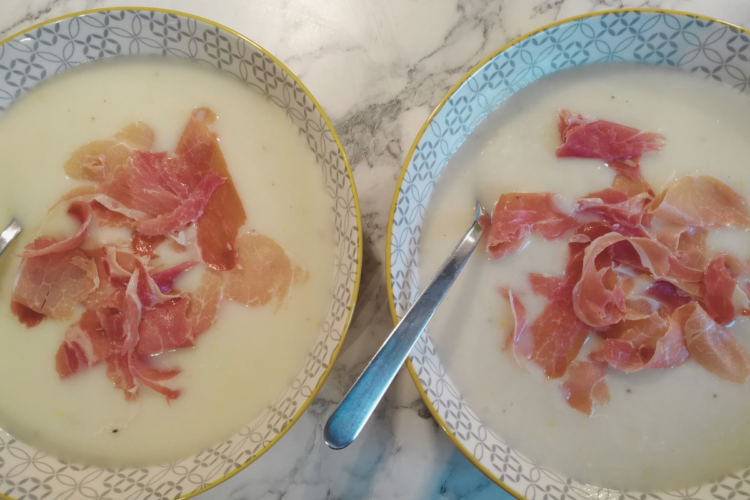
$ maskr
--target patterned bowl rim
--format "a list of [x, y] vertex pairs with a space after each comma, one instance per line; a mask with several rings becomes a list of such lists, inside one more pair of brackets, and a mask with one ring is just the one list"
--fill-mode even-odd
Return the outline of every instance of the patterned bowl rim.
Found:
[[[525, 34], [509, 42], [483, 59], [473, 67], [451, 88], [434, 109], [420, 129], [407, 154], [397, 181], [391, 206], [386, 237], [386, 257], [385, 268], [388, 302], [393, 324], [397, 325], [400, 320], [397, 312], [393, 290], [391, 251], [394, 222], [401, 188], [413, 156], [423, 136], [434, 119], [461, 86], [489, 62], [506, 50], [537, 34], [555, 27], [584, 19], [619, 13], [663, 13], [682, 17], [687, 16], [719, 24], [750, 35], [750, 30], [709, 16], [682, 11], [667, 9], [635, 8], [625, 9], [614, 9], [582, 14], [553, 22]], [[492, 481], [519, 500], [529, 500], [503, 482], [491, 471], [480, 462], [452, 431], [433, 404], [418, 376], [409, 356], [406, 363], [410, 375], [422, 399], [435, 420], [447, 436], [465, 457]]]
[[[344, 148], [332, 123], [318, 102], [309, 90], [291, 70], [267, 50], [241, 33], [214, 21], [195, 15], [177, 10], [149, 7], [110, 7], [78, 11], [38, 23], [26, 29], [17, 32], [0, 41], [1, 46], [19, 36], [37, 29], [66, 19], [103, 12], [120, 11], [135, 11], [164, 13], [190, 19], [210, 25], [236, 37], [260, 52], [285, 72], [299, 87], [313, 104], [331, 133], [342, 159], [351, 189], [356, 216], [357, 228], [357, 252], [356, 275], [346, 319], [343, 325], [338, 343], [333, 351], [329, 362], [310, 395], [302, 404], [290, 420], [272, 439], [247, 461], [218, 479], [200, 488], [176, 498], [175, 500], [184, 500], [198, 495], [229, 479], [246, 468], [263, 455], [285, 435], [301, 417], [316, 397], [332, 370], [349, 328], [357, 300], [361, 277], [363, 254], [363, 237], [360, 204], [352, 170]], [[0, 498], [11, 500], [16, 499], [0, 492]]]

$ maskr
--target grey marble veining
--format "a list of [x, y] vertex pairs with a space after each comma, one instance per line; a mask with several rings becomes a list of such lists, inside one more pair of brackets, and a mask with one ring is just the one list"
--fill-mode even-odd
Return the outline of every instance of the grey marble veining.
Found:
[[[317, 98], [337, 129], [352, 165], [362, 208], [365, 241], [363, 278], [353, 323], [332, 373], [314, 403], [282, 440], [248, 469], [200, 496], [200, 500], [238, 499], [348, 499], [482, 500], [511, 497], [484, 476], [455, 448], [428, 413], [407, 373], [403, 369], [360, 438], [350, 448], [335, 452], [324, 445], [321, 431], [329, 414], [392, 328], [387, 302], [384, 271], [385, 237], [389, 210], [398, 173], [418, 130], [446, 92], [473, 66], [516, 36], [561, 18], [604, 9], [630, 7], [667, 8], [701, 13], [750, 27], [750, 2], [741, 0], [490, 0], [460, 1], [390, 0], [327, 0], [141, 0], [138, 5], [179, 10], [207, 18], [239, 31], [269, 50], [296, 73]], [[85, 9], [133, 5], [119, 0], [3, 0], [0, 4], [0, 38], [44, 20]]]

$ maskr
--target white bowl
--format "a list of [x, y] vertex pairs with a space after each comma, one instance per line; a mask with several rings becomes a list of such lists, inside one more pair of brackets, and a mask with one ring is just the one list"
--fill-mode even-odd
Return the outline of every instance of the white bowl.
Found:
[[[398, 181], [391, 211], [386, 245], [386, 274], [391, 312], [395, 324], [416, 298], [420, 289], [418, 277], [418, 249], [424, 215], [435, 183], [442, 169], [474, 128], [511, 95], [533, 81], [562, 69], [602, 61], [628, 61], [671, 66], [726, 82], [741, 92], [750, 93], [750, 31], [703, 16], [664, 10], [638, 9], [611, 11], [585, 15], [554, 23], [516, 39], [476, 65], [450, 90], [423, 126], [409, 151]], [[750, 495], [750, 468], [728, 476], [717, 482], [677, 491], [650, 493], [616, 491], [580, 483], [537, 464], [509, 446], [488, 428], [466, 403], [441, 363], [428, 335], [422, 335], [407, 361], [408, 368], [421, 395], [434, 417], [457, 447], [488, 477], [519, 499], [548, 500], [623, 498], [667, 498], [721, 500]]]
[[21, 499], [44, 498], [173, 499], [193, 496], [225, 480], [250, 464], [277, 442], [299, 418], [315, 397], [330, 371], [344, 338], [356, 300], [362, 263], [362, 238], [360, 212], [352, 173], [339, 139], [332, 125], [311, 94], [287, 68], [269, 53], [240, 34], [205, 19], [167, 10], [138, 8], [93, 10], [74, 14], [40, 24], [0, 42], [0, 114], [29, 89], [60, 72], [87, 61], [116, 56], [154, 55], [199, 61], [234, 75], [262, 92], [291, 120], [315, 155], [334, 209], [332, 213], [336, 226], [336, 253], [333, 295], [321, 329], [312, 348], [294, 380], [268, 410], [224, 442], [195, 455], [173, 463], [134, 469], [108, 469], [65, 462], [36, 450], [0, 430], [0, 496]]

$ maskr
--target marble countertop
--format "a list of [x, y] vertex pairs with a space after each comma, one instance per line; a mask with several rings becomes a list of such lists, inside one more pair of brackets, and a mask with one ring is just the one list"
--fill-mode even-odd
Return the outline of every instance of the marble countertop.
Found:
[[95, 8], [138, 5], [179, 10], [208, 18], [241, 32], [271, 52], [295, 72], [316, 97], [335, 125], [352, 165], [360, 199], [364, 228], [364, 267], [357, 310], [335, 368], [313, 404], [283, 439], [248, 469], [196, 498], [200, 500], [229, 499], [424, 499], [457, 499], [476, 500], [512, 498], [475, 468], [450, 442], [429, 414], [404, 368], [357, 442], [343, 451], [328, 450], [322, 436], [326, 419], [392, 328], [387, 302], [384, 269], [386, 224], [396, 179], [412, 141], [429, 114], [452, 85], [476, 63], [513, 38], [551, 22], [582, 13], [613, 8], [644, 7], [693, 11], [750, 28], [750, 0], [387, 0], [177, 0], [1, 0], [0, 5], [0, 39], [39, 22], [71, 12]]

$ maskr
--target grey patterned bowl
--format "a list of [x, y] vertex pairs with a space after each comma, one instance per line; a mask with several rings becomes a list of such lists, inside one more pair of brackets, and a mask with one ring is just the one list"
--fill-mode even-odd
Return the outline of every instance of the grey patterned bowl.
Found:
[[299, 418], [315, 397], [331, 369], [350, 321], [358, 290], [362, 258], [362, 238], [360, 212], [352, 173], [343, 149], [332, 125], [311, 94], [285, 66], [265, 50], [243, 36], [209, 21], [186, 14], [156, 9], [109, 9], [78, 13], [37, 25], [0, 43], [0, 114], [17, 98], [42, 81], [78, 64], [107, 57], [146, 54], [195, 60], [232, 74], [261, 91], [297, 126], [300, 136], [314, 153], [332, 203], [336, 227], [336, 251], [334, 291], [324, 322], [314, 345], [293, 381], [269, 409], [230, 438], [205, 451], [179, 461], [146, 468], [114, 470], [69, 463], [37, 451], [0, 430], [0, 496], [4, 498], [31, 499], [122, 499], [135, 500], [189, 498], [221, 482], [250, 464], [277, 442]]
[[[391, 211], [386, 245], [386, 271], [391, 312], [395, 324], [419, 294], [418, 248], [423, 218], [434, 184], [442, 169], [473, 129], [514, 92], [537, 79], [561, 69], [602, 61], [628, 61], [671, 66], [728, 83], [740, 92], [750, 93], [750, 31], [702, 16], [671, 11], [643, 9], [639, 10], [619, 10], [581, 16], [555, 23], [518, 38], [479, 63], [450, 90], [421, 129], [408, 154], [398, 181]], [[428, 335], [422, 335], [407, 361], [409, 371], [422, 397], [435, 418], [457, 447], [487, 476], [519, 499], [546, 500], [630, 498], [634, 500], [671, 498], [725, 500], [750, 496], [750, 468], [712, 483], [677, 491], [650, 493], [614, 491], [580, 483], [537, 464], [509, 446], [480, 420], [464, 400], [442, 365]]]

